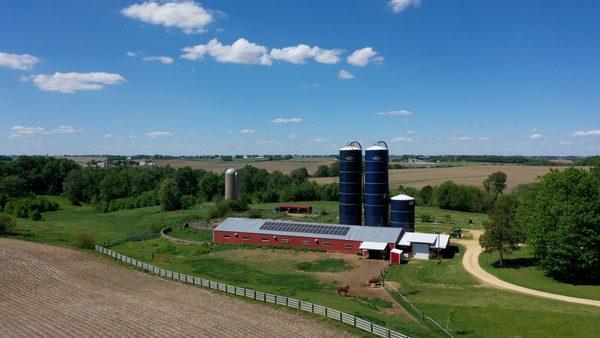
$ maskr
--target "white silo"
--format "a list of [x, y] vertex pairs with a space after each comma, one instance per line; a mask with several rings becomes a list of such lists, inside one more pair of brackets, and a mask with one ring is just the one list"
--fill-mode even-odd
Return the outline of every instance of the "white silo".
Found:
[[230, 168], [225, 171], [225, 196], [224, 196], [226, 200], [236, 200], [238, 199], [237, 188], [237, 179], [238, 173], [236, 169], [234, 168]]

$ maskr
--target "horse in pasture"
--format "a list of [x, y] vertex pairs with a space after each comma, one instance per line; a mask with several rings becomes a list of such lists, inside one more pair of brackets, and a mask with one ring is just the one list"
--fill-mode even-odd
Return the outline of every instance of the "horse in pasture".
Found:
[[337, 287], [337, 291], [340, 296], [343, 292], [345, 296], [347, 296], [350, 288], [350, 286], [348, 285], [344, 286]]

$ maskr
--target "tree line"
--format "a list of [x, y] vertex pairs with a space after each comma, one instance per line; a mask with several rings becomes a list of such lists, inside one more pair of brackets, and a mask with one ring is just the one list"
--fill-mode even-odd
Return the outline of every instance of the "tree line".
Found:
[[499, 195], [489, 210], [489, 221], [484, 226], [485, 233], [480, 237], [480, 243], [486, 251], [498, 251], [500, 256], [499, 264], [503, 266], [505, 253], [520, 249], [523, 243], [530, 246], [541, 267], [552, 277], [571, 283], [583, 283], [600, 284], [600, 165], [588, 170], [570, 167], [561, 171], [555, 169], [543, 176], [535, 183], [523, 185], [514, 190], [511, 194]]
[[[24, 216], [25, 212], [16, 212], [16, 205], [30, 205], [40, 213], [48, 209], [36, 206], [48, 204], [39, 201], [17, 202], [22, 199], [31, 199], [38, 195], [64, 195], [75, 205], [86, 203], [93, 204], [98, 212], [110, 212], [122, 209], [129, 209], [157, 205], [161, 205], [165, 211], [192, 207], [202, 202], [221, 199], [224, 193], [224, 173], [219, 174], [204, 170], [187, 167], [176, 169], [169, 167], [117, 167], [104, 169], [93, 166], [80, 166], [73, 160], [38, 156], [22, 156], [8, 162], [0, 162], [0, 209]], [[308, 181], [309, 175], [306, 168], [299, 168], [286, 175], [279, 171], [271, 172], [248, 165], [239, 171], [238, 180], [239, 197], [244, 203], [313, 200], [337, 200], [338, 195], [337, 183], [322, 186]], [[7, 205], [12, 207], [5, 210]]]

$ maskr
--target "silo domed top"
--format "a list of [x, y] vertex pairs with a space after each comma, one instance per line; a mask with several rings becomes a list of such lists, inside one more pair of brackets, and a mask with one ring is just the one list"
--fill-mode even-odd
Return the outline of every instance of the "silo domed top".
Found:
[[351, 145], [347, 145], [349, 146], [346, 146], [340, 149], [340, 151], [352, 151], [354, 150], [359, 151], [363, 150], [361, 148], [356, 146]]
[[405, 194], [400, 194], [391, 198], [391, 200], [404, 201], [416, 200], [414, 198]]
[[374, 146], [367, 148], [366, 151], [371, 151], [382, 150], [386, 150], [387, 152], [388, 148], [383, 147], [379, 145], [374, 145]]
[[225, 174], [233, 174], [237, 173], [237, 170], [234, 168], [228, 168], [225, 172]]

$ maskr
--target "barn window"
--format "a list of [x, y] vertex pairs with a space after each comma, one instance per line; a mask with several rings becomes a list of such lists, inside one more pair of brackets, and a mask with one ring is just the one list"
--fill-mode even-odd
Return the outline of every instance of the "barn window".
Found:
[[242, 240], [247, 241], [249, 240], [249, 237], [248, 236], [244, 236], [243, 235]]
[[288, 244], [289, 244], [289, 239], [281, 239], [281, 243]]
[[331, 247], [332, 245], [332, 243], [330, 242], [324, 242], [324, 246], [327, 247]]
[[310, 245], [310, 241], [306, 240], [304, 240], [301, 242], [303, 243], [301, 244], [306, 246]]
[[349, 249], [353, 249], [353, 245], [351, 244], [346, 244], [345, 243], [344, 248]]
[[269, 242], [269, 239], [266, 237], [262, 237], [261, 240], [263, 242]]
[[224, 235], [224, 237], [223, 235], [224, 239], [229, 239], [232, 237], [229, 235]]

